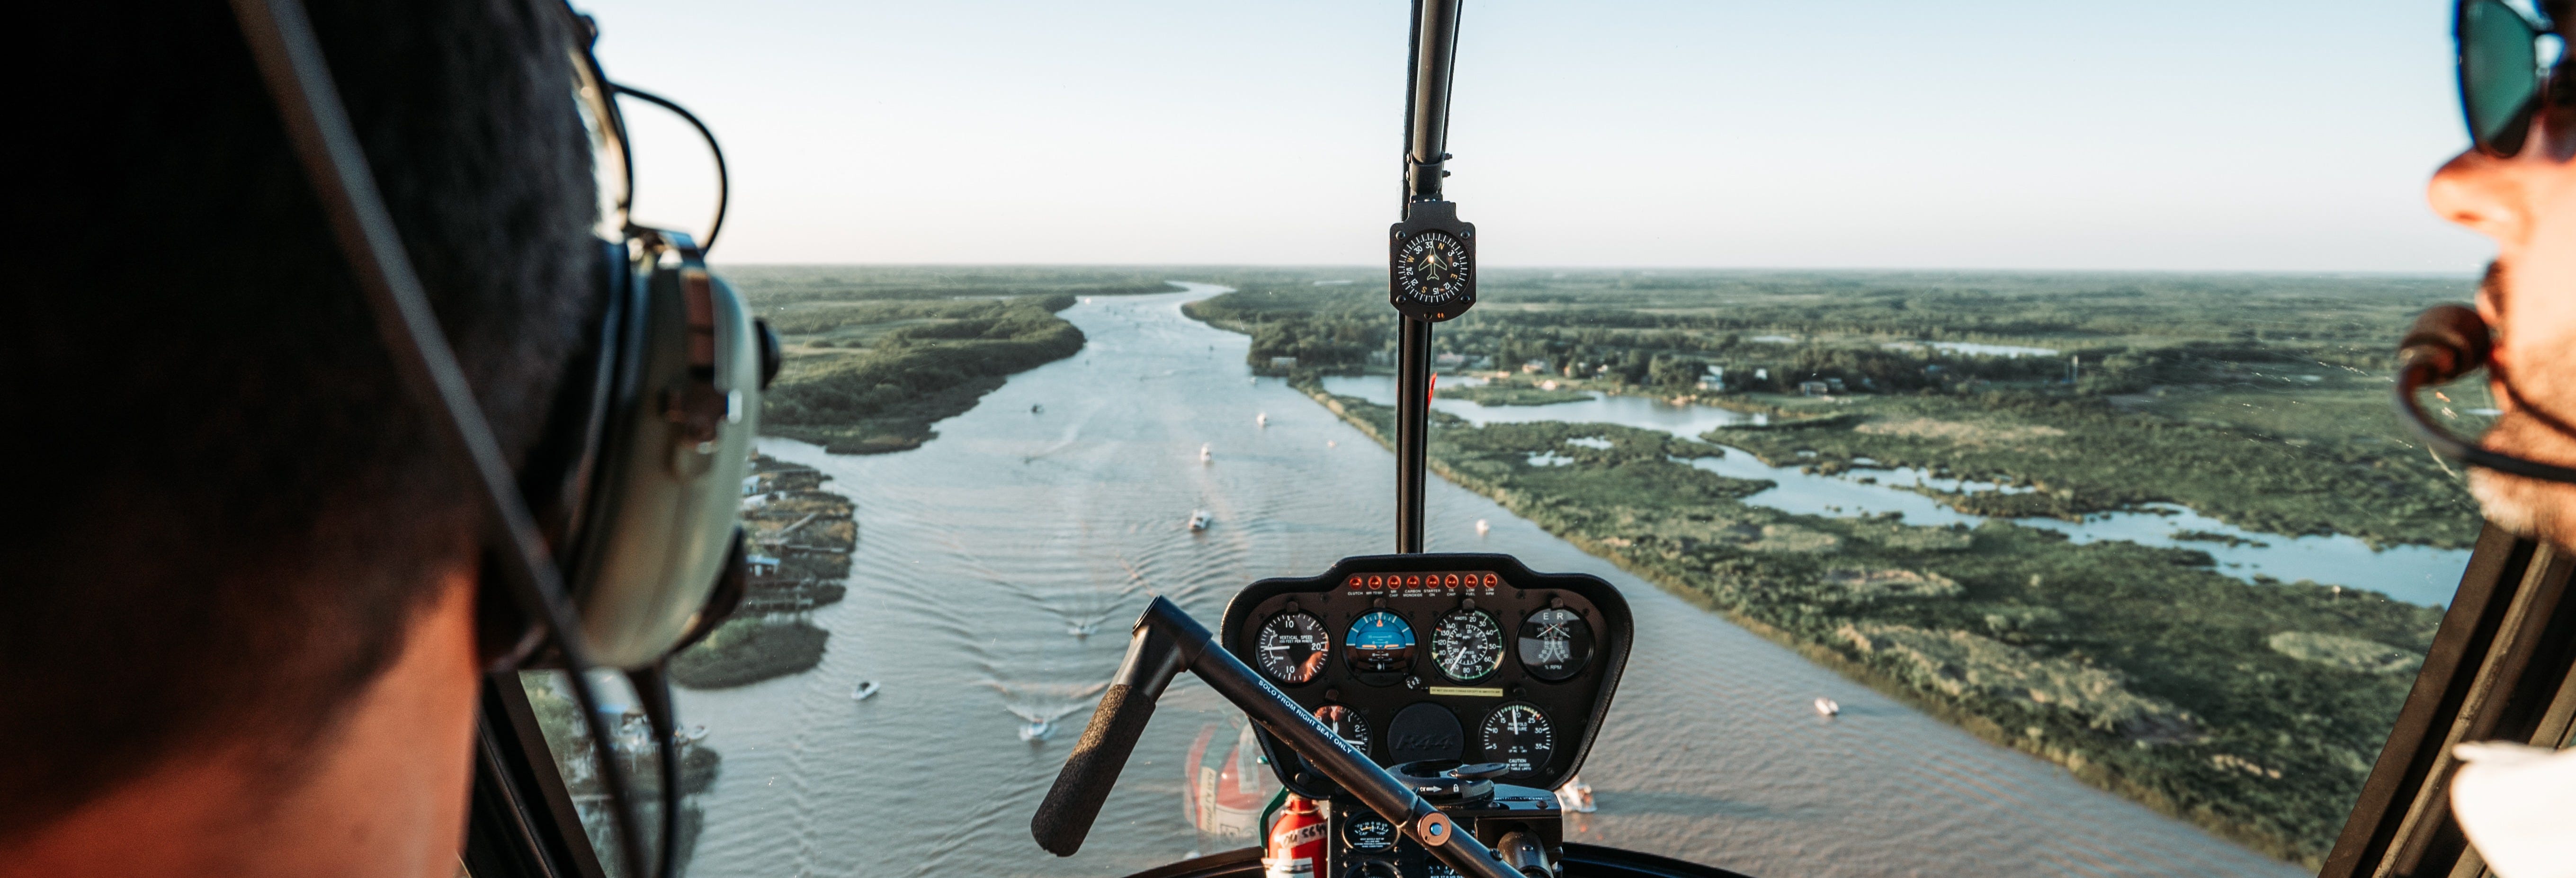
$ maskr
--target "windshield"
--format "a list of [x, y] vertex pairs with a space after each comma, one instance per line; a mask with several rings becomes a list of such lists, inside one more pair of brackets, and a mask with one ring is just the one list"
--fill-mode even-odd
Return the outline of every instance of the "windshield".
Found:
[[[1652, 852], [1755, 874], [2309, 875], [2334, 840], [2406, 693], [2481, 525], [2459, 473], [2406, 436], [2388, 410], [2393, 342], [2416, 311], [2472, 294], [2481, 252], [2422, 211], [2423, 171], [2455, 150], [2440, 10], [2376, 11], [2324, 3], [2112, 11], [1999, 5], [1598, 9], [1487, 3], [1463, 18], [1448, 195], [1481, 230], [1481, 305], [1434, 330], [1428, 550], [1513, 553], [1534, 570], [1600, 575], [1636, 610], [1635, 651], [1567, 801], [1566, 840]], [[602, 57], [619, 78], [689, 101], [725, 140], [737, 187], [718, 267], [787, 342], [743, 507], [754, 547], [752, 593], [737, 618], [676, 659], [691, 875], [1123, 874], [1249, 845], [1280, 788], [1241, 715], [1189, 676], [1167, 693], [1080, 856], [1058, 861], [1031, 842], [1027, 823], [1117, 666], [1138, 610], [1161, 595], [1212, 626], [1244, 585], [1394, 549], [1397, 332], [1380, 229], [1393, 220], [1406, 24], [1400, 5], [1265, 10], [915, 7], [752, 11], [601, 3]], [[692, 136], [635, 110], [640, 215], [686, 226], [705, 214]], [[583, 748], [559, 679], [525, 678], [559, 759]], [[2465, 384], [2427, 400], [2464, 433], [2495, 411]], [[571, 784], [597, 839], [607, 828], [578, 766]]]

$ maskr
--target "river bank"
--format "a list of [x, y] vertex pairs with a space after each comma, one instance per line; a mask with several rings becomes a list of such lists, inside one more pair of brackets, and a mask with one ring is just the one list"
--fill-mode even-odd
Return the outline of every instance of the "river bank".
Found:
[[813, 468], [755, 454], [752, 474], [744, 487], [745, 544], [752, 557], [751, 573], [742, 602], [731, 618], [697, 644], [671, 658], [670, 677], [679, 685], [700, 689], [736, 687], [808, 671], [821, 663], [831, 633], [810, 623], [811, 612], [844, 599], [851, 558], [859, 537], [853, 502], [847, 497], [821, 488], [830, 477]]
[[[1442, 413], [1432, 435], [1431, 465], [1440, 475], [1613, 562], [1851, 678], [1906, 700], [1987, 740], [2054, 761], [2084, 780], [2283, 858], [2312, 865], [2330, 843], [2405, 690], [2402, 674], [2361, 672], [2290, 654], [2274, 646], [2283, 632], [2306, 631], [2420, 653], [2439, 618], [2434, 610], [2319, 585], [2250, 585], [2213, 572], [2207, 553], [2118, 543], [2070, 544], [2062, 535], [1993, 520], [1976, 527], [1916, 527], [1895, 519], [1795, 515], [1742, 502], [1770, 484], [1727, 477], [1681, 462], [1708, 453], [1664, 432], [1602, 424], [1470, 422]], [[1308, 382], [1300, 390], [1381, 443], [1392, 433], [1392, 409]]]

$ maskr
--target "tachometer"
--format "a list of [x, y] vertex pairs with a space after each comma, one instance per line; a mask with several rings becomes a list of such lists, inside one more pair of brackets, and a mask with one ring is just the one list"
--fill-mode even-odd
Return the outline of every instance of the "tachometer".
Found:
[[1544, 769], [1552, 759], [1554, 748], [1552, 723], [1542, 710], [1529, 704], [1509, 703], [1494, 710], [1483, 723], [1480, 736], [1485, 760], [1509, 765], [1509, 777], [1524, 777]]
[[1412, 649], [1417, 641], [1409, 624], [1400, 616], [1384, 610], [1373, 610], [1354, 620], [1344, 639], [1348, 660], [1353, 669], [1362, 672], [1387, 673], [1401, 672], [1409, 667]]
[[1590, 625], [1577, 613], [1567, 608], [1557, 607], [1539, 610], [1527, 616], [1519, 628], [1517, 652], [1522, 665], [1531, 676], [1551, 682], [1565, 680], [1580, 672], [1591, 657], [1594, 646], [1594, 637]]
[[1313, 680], [1322, 670], [1329, 653], [1330, 638], [1321, 622], [1311, 615], [1303, 612], [1284, 612], [1273, 616], [1260, 627], [1256, 636], [1255, 659], [1259, 668], [1274, 680], [1287, 684], [1301, 684]]
[[1326, 704], [1313, 711], [1319, 720], [1354, 749], [1365, 755], [1369, 749], [1369, 729], [1358, 711], [1339, 704]]
[[1461, 683], [1485, 678], [1499, 668], [1503, 656], [1502, 637], [1499, 626], [1491, 614], [1479, 609], [1463, 608], [1443, 615], [1436, 625], [1431, 650], [1434, 661], [1443, 673]]

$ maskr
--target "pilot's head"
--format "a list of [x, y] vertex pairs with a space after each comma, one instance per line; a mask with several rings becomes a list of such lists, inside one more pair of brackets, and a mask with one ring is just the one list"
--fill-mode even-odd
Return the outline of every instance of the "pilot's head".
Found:
[[[10, 376], [8, 510], [0, 545], [0, 874], [453, 874], [463, 826], [476, 688], [474, 494], [441, 459], [424, 415], [408, 404], [227, 5], [208, 0], [174, 4], [43, 4], [12, 18], [36, 76], [16, 106], [11, 211], [26, 237], [10, 249], [0, 373]], [[312, 2], [312, 21], [403, 240], [506, 450], [523, 455], [593, 312], [595, 198], [587, 139], [572, 100], [566, 20], [543, 0]]]
[[[2550, 28], [2549, 22], [2524, 19], [2499, 3], [2474, 3], [2462, 18], [2464, 99], [2475, 144], [2439, 169], [2428, 188], [2431, 204], [2441, 216], [2494, 239], [2499, 251], [2478, 296], [2479, 311], [2496, 333], [2491, 365], [2501, 415], [2482, 443], [2494, 450], [2562, 465], [2576, 465], [2576, 363], [2576, 160], [2576, 81], [2566, 64], [2542, 77], [2523, 73], [2532, 31]], [[2542, 535], [2562, 545], [2576, 545], [2576, 485], [2537, 481], [2481, 469], [2470, 472], [2471, 486], [2490, 518], [2515, 530]], [[2576, 3], [2554, 0], [2542, 4], [2553, 21], [2567, 21]]]

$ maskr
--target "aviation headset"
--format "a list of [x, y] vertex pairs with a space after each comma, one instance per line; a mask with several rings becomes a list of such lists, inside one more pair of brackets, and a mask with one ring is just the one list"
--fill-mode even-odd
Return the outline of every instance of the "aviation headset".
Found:
[[[508, 466], [439, 326], [378, 192], [300, 0], [232, 0], [234, 12], [295, 148], [411, 398], [435, 411], [431, 424], [474, 479], [488, 529], [477, 632], [489, 670], [564, 668], [594, 742], [613, 741], [588, 671], [607, 667], [626, 671], [655, 730], [663, 777], [659, 867], [648, 871], [624, 762], [595, 747], [629, 875], [670, 875], [680, 788], [664, 659], [705, 635], [739, 604], [747, 579], [739, 510], [762, 391], [779, 368], [778, 339], [705, 264], [705, 246], [678, 232], [637, 226], [631, 220], [633, 170], [617, 95], [632, 95], [678, 113], [716, 146], [705, 125], [674, 103], [609, 81], [591, 50], [596, 34], [589, 18], [560, 6], [576, 39], [569, 49], [579, 97], [601, 150], [617, 162], [613, 238], [599, 241], [596, 276], [605, 304], [587, 351], [573, 358], [540, 438], [516, 472]], [[721, 231], [726, 196], [720, 148], [718, 204], [705, 244]]]

